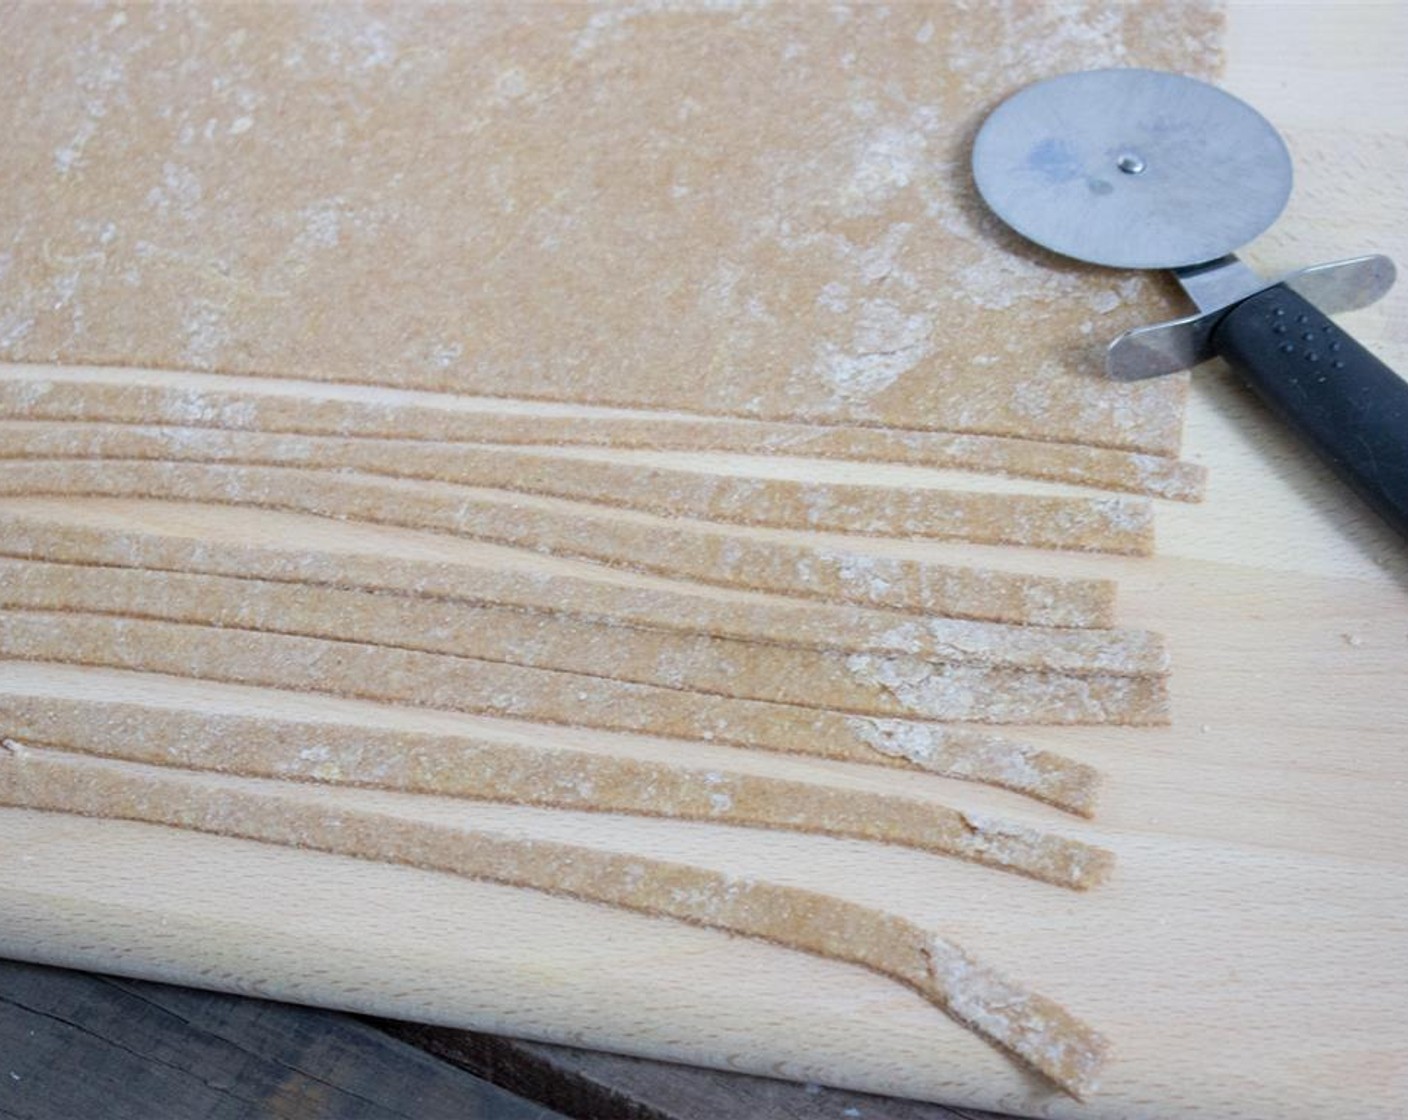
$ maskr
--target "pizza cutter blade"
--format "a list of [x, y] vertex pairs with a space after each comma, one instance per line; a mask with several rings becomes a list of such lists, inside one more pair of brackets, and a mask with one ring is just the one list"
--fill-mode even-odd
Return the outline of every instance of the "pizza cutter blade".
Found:
[[1141, 69], [1108, 69], [1062, 75], [1021, 89], [991, 113], [975, 138], [971, 165], [978, 190], [991, 209], [1018, 233], [1059, 254], [1113, 268], [1170, 268], [1198, 310], [1192, 316], [1127, 332], [1110, 344], [1107, 371], [1119, 381], [1158, 376], [1221, 355], [1270, 408], [1301, 435], [1389, 523], [1408, 537], [1408, 384], [1335, 325], [1327, 315], [1368, 305], [1389, 290], [1396, 272], [1387, 257], [1372, 255], [1307, 268], [1269, 282], [1233, 255], [1277, 219], [1291, 194], [1292, 168], [1289, 152], [1275, 128], [1250, 106], [1214, 86], [1181, 75]]

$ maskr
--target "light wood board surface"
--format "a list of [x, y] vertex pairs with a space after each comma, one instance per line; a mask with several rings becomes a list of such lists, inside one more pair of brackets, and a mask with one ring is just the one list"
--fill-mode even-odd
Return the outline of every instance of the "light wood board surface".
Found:
[[[1010, 795], [906, 774], [699, 747], [698, 761], [950, 799], [1094, 840], [1119, 854], [1114, 880], [1088, 896], [890, 847], [673, 822], [348, 794], [350, 800], [678, 859], [825, 890], [907, 915], [952, 936], [1004, 972], [1057, 999], [1112, 1038], [1116, 1051], [1099, 1093], [1082, 1106], [1055, 1095], [914, 995], [859, 970], [702, 930], [498, 886], [142, 826], [0, 811], [0, 953], [878, 1091], [1039, 1115], [1106, 1117], [1398, 1117], [1408, 1110], [1408, 552], [1213, 367], [1197, 374], [1184, 451], [1212, 469], [1206, 503], [1159, 507], [1157, 558], [1125, 560], [906, 544], [895, 552], [977, 558], [1031, 569], [1118, 577], [1121, 622], [1162, 630], [1173, 649], [1173, 724], [1166, 729], [1037, 731], [1027, 737], [1096, 764], [1108, 778], [1099, 818], [1088, 826]], [[1268, 273], [1373, 250], [1408, 260], [1407, 10], [1400, 5], [1237, 5], [1230, 11], [1228, 88], [1253, 102], [1287, 134], [1298, 167], [1298, 188], [1284, 219], [1246, 254]], [[303, 532], [346, 547], [422, 553], [455, 545], [307, 519], [248, 515], [252, 533]], [[1343, 321], [1397, 369], [1408, 367], [1408, 292]], [[11, 663], [0, 668], [6, 686], [123, 692], [119, 675], [65, 673]], [[408, 726], [475, 722], [429, 714], [406, 717]], [[556, 733], [591, 747], [590, 733]]]

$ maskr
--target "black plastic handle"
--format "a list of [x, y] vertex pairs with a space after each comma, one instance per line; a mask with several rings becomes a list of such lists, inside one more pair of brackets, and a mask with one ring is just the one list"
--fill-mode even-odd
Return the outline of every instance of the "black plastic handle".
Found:
[[1221, 320], [1213, 335], [1213, 347], [1280, 418], [1306, 438], [1342, 479], [1401, 534], [1408, 538], [1408, 384], [1311, 304], [1281, 284], [1245, 299]]

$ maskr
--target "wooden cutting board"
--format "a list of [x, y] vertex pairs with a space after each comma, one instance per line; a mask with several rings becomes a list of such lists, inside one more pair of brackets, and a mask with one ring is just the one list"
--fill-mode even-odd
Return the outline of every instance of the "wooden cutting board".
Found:
[[[952, 935], [999, 969], [1057, 999], [1115, 1040], [1104, 1088], [1084, 1106], [1054, 1095], [914, 995], [863, 971], [710, 932], [488, 884], [144, 826], [0, 810], [0, 953], [800, 1079], [1039, 1115], [1101, 1117], [1404, 1116], [1408, 1098], [1408, 547], [1384, 531], [1214, 368], [1197, 374], [1184, 452], [1212, 469], [1207, 502], [1159, 508], [1157, 559], [1121, 560], [945, 547], [943, 555], [1119, 579], [1121, 622], [1164, 631], [1174, 652], [1173, 723], [1166, 729], [1037, 731], [1030, 738], [1096, 764], [1108, 778], [1098, 822], [1086, 826], [1010, 795], [892, 772], [699, 748], [700, 761], [943, 798], [1090, 838], [1118, 852], [1118, 871], [1109, 885], [1085, 896], [896, 848], [709, 826], [347, 793], [349, 800], [673, 858], [821, 889], [900, 912]], [[1299, 171], [1298, 189], [1284, 220], [1247, 255], [1268, 272], [1372, 250], [1408, 259], [1408, 10], [1396, 5], [1236, 5], [1230, 14], [1228, 87], [1257, 105], [1288, 134]], [[346, 547], [418, 554], [433, 545], [422, 538], [292, 517], [248, 515], [251, 533], [303, 532]], [[1391, 364], [1408, 369], [1408, 294], [1343, 321]], [[9, 663], [0, 679], [41, 687], [121, 690], [115, 674], [70, 675]], [[408, 714], [408, 726], [441, 718]]]

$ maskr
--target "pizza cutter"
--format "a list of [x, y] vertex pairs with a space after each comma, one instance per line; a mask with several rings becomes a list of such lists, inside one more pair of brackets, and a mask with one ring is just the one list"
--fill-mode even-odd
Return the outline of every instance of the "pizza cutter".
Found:
[[1106, 370], [1115, 380], [1138, 380], [1184, 369], [1217, 355], [1391, 525], [1408, 537], [1408, 384], [1331, 321], [1328, 315], [1369, 305], [1391, 288], [1396, 271], [1387, 256], [1371, 255], [1314, 266], [1268, 282], [1235, 256], [1234, 251], [1263, 232], [1280, 214], [1291, 192], [1292, 170], [1288, 149], [1272, 125], [1248, 105], [1211, 85], [1177, 74], [1140, 69], [1108, 69], [1066, 74], [1022, 88], [991, 113], [976, 137], [971, 161], [977, 188], [991, 209], [1018, 233], [1056, 253], [1112, 268], [1170, 268], [1198, 311], [1184, 318], [1128, 331], [1109, 345]]

